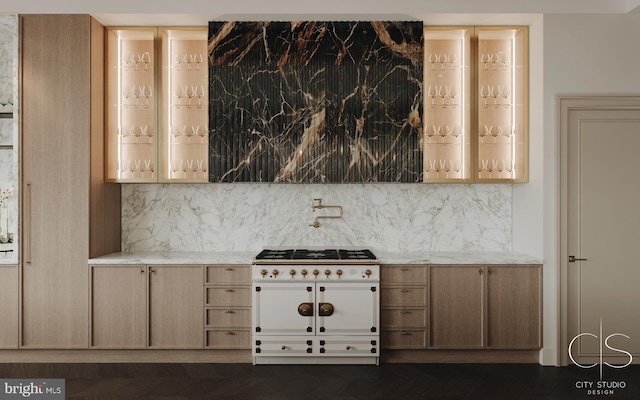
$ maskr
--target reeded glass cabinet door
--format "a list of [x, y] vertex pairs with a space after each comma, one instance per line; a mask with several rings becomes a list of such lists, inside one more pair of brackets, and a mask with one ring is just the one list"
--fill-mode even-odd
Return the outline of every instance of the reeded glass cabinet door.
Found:
[[161, 154], [162, 160], [161, 181], [208, 182], [208, 61], [207, 48], [207, 28], [196, 28], [191, 30], [183, 29], [178, 30], [170, 29], [162, 31], [162, 94], [161, 121], [162, 131]]
[[523, 27], [476, 27], [477, 42], [476, 66], [477, 86], [477, 143], [476, 182], [495, 181], [524, 182], [528, 180], [528, 70], [527, 29]]
[[468, 181], [473, 179], [473, 167], [471, 161], [471, 135], [470, 124], [471, 120], [470, 71], [471, 59], [470, 38], [472, 29], [424, 27], [424, 55], [425, 59], [424, 88], [424, 182]]
[[156, 181], [157, 166], [156, 99], [155, 58], [155, 29], [139, 30], [126, 30], [115, 29], [107, 31], [107, 133], [107, 163], [106, 172], [108, 181], [121, 182], [143, 182]]

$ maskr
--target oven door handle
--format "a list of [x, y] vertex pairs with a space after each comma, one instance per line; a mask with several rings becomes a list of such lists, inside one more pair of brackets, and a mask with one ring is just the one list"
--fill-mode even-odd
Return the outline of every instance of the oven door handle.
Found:
[[334, 312], [334, 308], [332, 304], [330, 303], [319, 303], [319, 316], [328, 317], [326, 316], [331, 316]]
[[306, 317], [310, 317], [314, 316], [314, 310], [313, 312], [314, 306], [313, 308], [314, 304], [313, 303], [305, 302], [301, 303], [298, 307], [298, 311], [299, 315]]

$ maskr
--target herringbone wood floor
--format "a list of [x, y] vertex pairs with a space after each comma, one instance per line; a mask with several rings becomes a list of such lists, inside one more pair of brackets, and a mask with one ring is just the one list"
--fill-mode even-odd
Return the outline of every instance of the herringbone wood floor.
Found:
[[583, 370], [576, 367], [555, 368], [536, 365], [490, 364], [386, 364], [378, 366], [254, 366], [247, 364], [0, 364], [0, 378], [66, 378], [66, 398], [70, 400], [121, 399], [141, 400], [148, 399], [186, 399], [283, 400], [343, 400], [364, 399], [371, 400], [453, 399], [556, 399], [615, 398], [640, 399], [640, 366], [631, 366], [624, 369], [607, 371], [609, 381], [624, 381], [626, 387], [606, 396], [589, 396], [585, 390], [576, 388], [577, 382], [598, 380], [597, 370]]

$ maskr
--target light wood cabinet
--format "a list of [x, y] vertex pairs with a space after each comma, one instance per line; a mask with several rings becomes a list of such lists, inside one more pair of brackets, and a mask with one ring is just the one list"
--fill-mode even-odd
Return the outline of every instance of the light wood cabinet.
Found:
[[18, 347], [19, 324], [18, 307], [18, 269], [17, 265], [0, 265], [0, 349], [10, 349]]
[[386, 349], [421, 349], [426, 348], [427, 342], [427, 267], [423, 265], [382, 265], [380, 270], [381, 276], [381, 292], [380, 296], [381, 308], [381, 348]]
[[202, 348], [204, 343], [203, 336], [203, 293], [201, 289], [203, 285], [202, 265], [193, 266], [187, 265], [166, 265], [158, 266], [150, 265], [148, 270], [149, 276], [149, 348]]
[[521, 349], [525, 348], [536, 349], [541, 347], [542, 293], [541, 266], [487, 266], [487, 293], [487, 346], [491, 348], [508, 349], [514, 348]]
[[91, 267], [91, 337], [90, 348], [111, 348], [118, 349], [147, 348], [147, 310], [148, 306], [147, 281], [147, 268], [143, 265], [138, 266], [124, 265], [101, 265]]
[[541, 266], [537, 265], [480, 266], [476, 265], [471, 266], [467, 265], [455, 266], [429, 266], [430, 297], [430, 326], [429, 344], [431, 348], [444, 349], [536, 349], [541, 347]]
[[251, 303], [250, 266], [242, 265], [206, 265], [205, 270], [205, 348], [210, 349], [251, 349]]
[[21, 329], [20, 346], [24, 348], [88, 348], [88, 276], [87, 259], [117, 251], [120, 247], [120, 187], [103, 183], [104, 107], [104, 28], [88, 15], [25, 15], [20, 17], [21, 132], [22, 166], [21, 193], [22, 250], [21, 255]]
[[444, 27], [426, 26], [424, 30], [424, 178], [425, 182], [526, 182], [528, 177], [528, 29], [522, 26]]
[[96, 265], [91, 267], [91, 347], [111, 349], [156, 348], [169, 349], [201, 349], [203, 345], [203, 322], [202, 265]]

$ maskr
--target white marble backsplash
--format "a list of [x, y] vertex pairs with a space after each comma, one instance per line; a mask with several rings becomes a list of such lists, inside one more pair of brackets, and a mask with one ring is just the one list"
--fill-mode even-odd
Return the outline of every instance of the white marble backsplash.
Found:
[[[488, 251], [511, 252], [512, 230], [512, 186], [507, 184], [453, 184], [445, 185], [423, 184], [273, 184], [236, 183], [232, 184], [122, 184], [122, 250], [126, 252], [213, 251], [255, 251], [267, 246], [367, 246], [380, 251]], [[319, 229], [309, 226], [318, 215], [337, 215], [337, 209], [323, 209], [312, 212], [314, 198], [322, 198], [324, 205], [338, 205], [344, 207], [343, 219], [321, 219]]]

